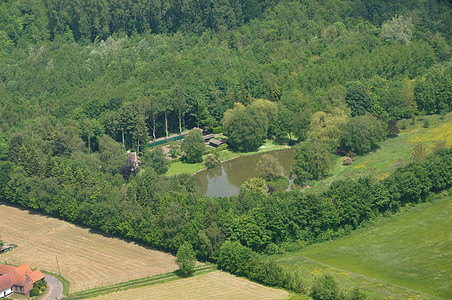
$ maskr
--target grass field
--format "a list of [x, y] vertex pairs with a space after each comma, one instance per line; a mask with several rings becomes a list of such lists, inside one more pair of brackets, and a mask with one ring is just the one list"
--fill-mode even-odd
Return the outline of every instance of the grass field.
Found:
[[392, 218], [381, 219], [377, 224], [356, 231], [349, 236], [341, 239], [310, 246], [300, 251], [274, 256], [277, 262], [289, 270], [299, 270], [304, 273], [308, 281], [312, 281], [316, 275], [327, 272], [334, 274], [344, 287], [360, 286], [367, 292], [371, 299], [434, 299], [438, 297], [445, 299], [452, 299], [452, 197], [448, 196], [431, 203], [422, 204]]
[[[328, 187], [333, 181], [355, 176], [359, 176], [372, 175], [379, 179], [383, 179], [393, 172], [399, 167], [409, 161], [413, 150], [416, 144], [420, 142], [425, 143], [428, 153], [432, 152], [436, 142], [443, 141], [447, 147], [452, 147], [452, 113], [448, 113], [442, 121], [438, 115], [424, 116], [413, 125], [411, 125], [409, 120], [403, 120], [398, 123], [406, 123], [406, 129], [402, 130], [398, 137], [385, 140], [375, 152], [371, 152], [363, 156], [356, 157], [352, 165], [347, 167], [342, 165], [342, 157], [337, 157], [334, 165], [329, 174], [324, 180], [309, 182], [310, 186], [317, 189], [322, 189]], [[424, 120], [429, 120], [429, 127], [424, 129]]]
[[[259, 153], [267, 152], [271, 151], [280, 150], [285, 148], [285, 146], [269, 140], [266, 140], [264, 144], [255, 152], [233, 152], [229, 150], [223, 150], [219, 152], [218, 160], [223, 161], [230, 159], [241, 156], [252, 155]], [[192, 174], [207, 167], [203, 162], [192, 164], [184, 163], [180, 161], [172, 163], [166, 175], [170, 176], [187, 173]]]
[[18, 247], [11, 251], [0, 255], [0, 262], [18, 265], [26, 262], [33, 268], [39, 268], [57, 274], [59, 273], [56, 261], [57, 256], [62, 276], [70, 282], [70, 293], [96, 287], [127, 281], [132, 279], [151, 276], [176, 270], [177, 266], [174, 261], [174, 256], [169, 254], [153, 250], [115, 238], [109, 238], [60, 220], [36, 214], [32, 214], [27, 211], [3, 205], [0, 205], [0, 231], [4, 242], [16, 244]]
[[243, 278], [240, 278], [221, 271], [217, 271], [189, 278], [138, 288], [110, 294], [94, 298], [92, 298], [97, 300], [142, 299], [157, 299], [161, 300], [170, 299], [232, 299], [237, 300], [258, 299], [284, 299], [288, 297], [288, 292], [263, 286]]

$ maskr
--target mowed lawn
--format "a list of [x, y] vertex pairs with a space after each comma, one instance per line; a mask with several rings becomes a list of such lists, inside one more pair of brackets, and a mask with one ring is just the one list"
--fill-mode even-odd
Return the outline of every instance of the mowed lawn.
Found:
[[0, 255], [0, 262], [18, 265], [26, 262], [33, 268], [39, 268], [57, 274], [59, 273], [56, 260], [57, 256], [62, 276], [70, 282], [70, 293], [96, 287], [127, 281], [133, 279], [174, 271], [178, 268], [174, 261], [174, 256], [163, 252], [153, 250], [115, 238], [106, 237], [57, 219], [30, 213], [26, 211], [0, 204], [0, 229], [1, 237], [4, 242], [16, 244], [18, 247], [9, 252]]
[[[422, 204], [406, 212], [389, 219], [382, 219], [378, 224], [358, 230], [349, 236], [341, 239], [310, 246], [303, 250], [274, 257], [281, 265], [290, 270], [297, 270], [310, 264], [315, 273], [319, 274], [324, 272], [339, 273], [347, 282], [347, 277], [354, 277], [352, 284], [360, 286], [365, 290], [372, 290], [371, 293], [395, 299], [407, 299], [407, 297], [397, 297], [403, 295], [413, 298], [430, 299], [434, 296], [446, 299], [452, 299], [452, 197], [448, 196], [433, 203]], [[396, 285], [421, 292], [422, 293], [400, 291]], [[315, 266], [315, 262], [322, 263], [330, 267], [321, 267]], [[368, 277], [359, 276], [348, 272], [357, 273]]]
[[157, 299], [161, 300], [170, 299], [219, 299], [244, 300], [253, 299], [257, 300], [284, 299], [288, 297], [288, 292], [282, 290], [266, 287], [250, 281], [244, 278], [240, 278], [224, 272], [216, 271], [193, 277], [163, 283], [109, 294], [97, 297], [92, 299], [98, 300], [143, 299]]

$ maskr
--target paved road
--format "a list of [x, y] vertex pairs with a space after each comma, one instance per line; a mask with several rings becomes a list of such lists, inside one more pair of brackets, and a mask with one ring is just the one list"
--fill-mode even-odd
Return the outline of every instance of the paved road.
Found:
[[63, 298], [63, 287], [61, 282], [56, 278], [47, 274], [45, 274], [45, 280], [46, 280], [48, 284], [48, 289], [49, 287], [51, 291], [47, 296], [41, 300], [58, 300]]

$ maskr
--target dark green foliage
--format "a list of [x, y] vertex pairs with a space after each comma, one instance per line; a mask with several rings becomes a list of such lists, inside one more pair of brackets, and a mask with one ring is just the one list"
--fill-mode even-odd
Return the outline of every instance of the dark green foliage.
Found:
[[443, 111], [451, 111], [452, 107], [450, 99], [452, 99], [452, 67], [450, 66], [443, 68], [434, 70], [428, 73], [421, 79], [417, 83], [414, 90], [416, 102], [420, 111], [426, 114], [437, 114]]
[[45, 280], [44, 279], [39, 281], [38, 281], [33, 284], [33, 289], [29, 292], [29, 296], [32, 297], [38, 296], [39, 295], [46, 290], [47, 286], [47, 284]]
[[[320, 111], [331, 114], [337, 107], [347, 116], [368, 113], [381, 116], [385, 122], [417, 115], [450, 111], [450, 71], [451, 7], [448, 1], [337, 1], [334, 8], [311, 1], [131, 1], [37, 1], [8, 0], [0, 3], [0, 200], [31, 209], [101, 231], [175, 253], [184, 242], [190, 242], [199, 258], [215, 260], [224, 241], [230, 239], [255, 251], [278, 252], [292, 242], [305, 244], [341, 236], [375, 215], [409, 204], [427, 200], [430, 192], [439, 192], [452, 186], [450, 150], [445, 149], [399, 170], [380, 183], [364, 179], [333, 184], [331, 190], [319, 195], [305, 195], [298, 191], [268, 195], [268, 187], [260, 182], [248, 185], [238, 197], [212, 199], [199, 195], [190, 174], [168, 178], [157, 174], [151, 168], [162, 174], [165, 166], [148, 167], [144, 153], [144, 171], [133, 178], [127, 165], [124, 170], [129, 182], [125, 183], [119, 171], [126, 161], [126, 150], [138, 149], [147, 142], [148, 134], [155, 139], [196, 125], [217, 128], [237, 101], [248, 106], [229, 115], [231, 121], [224, 129], [232, 149], [242, 151], [256, 150], [267, 137], [290, 143], [293, 138], [303, 141], [307, 138], [311, 116]], [[298, 291], [302, 289], [302, 280], [287, 277], [271, 263], [266, 264], [242, 249], [251, 259], [238, 271], [257, 281]], [[403, 45], [381, 36], [381, 25], [397, 15], [418, 15], [409, 44]], [[325, 170], [314, 174], [303, 170], [301, 178], [325, 176]]]
[[311, 289], [310, 296], [315, 300], [332, 300], [339, 299], [339, 289], [336, 281], [332, 275], [324, 275], [317, 278], [314, 283]]
[[236, 151], [240, 151], [244, 152], [257, 150], [262, 145], [267, 133], [268, 127], [265, 126], [265, 120], [260, 119], [248, 110], [241, 109], [239, 110], [234, 110], [231, 117], [228, 121], [228, 123], [223, 123], [224, 132], [228, 136], [227, 143], [230, 148]]
[[355, 117], [349, 120], [342, 130], [341, 143], [345, 146], [347, 150], [361, 155], [377, 149], [381, 141], [383, 141], [386, 135], [382, 126], [382, 122], [373, 116], [368, 115], [362, 116]]
[[350, 107], [352, 116], [360, 116], [364, 115], [368, 113], [373, 113], [373, 106], [371, 98], [368, 94], [364, 86], [359, 84], [355, 84], [350, 86], [347, 90], [346, 98], [345, 99], [348, 106]]
[[180, 246], [177, 252], [175, 262], [178, 264], [179, 268], [178, 272], [183, 276], [191, 276], [193, 273], [196, 262], [195, 251], [194, 253], [193, 248], [191, 244], [187, 242], [186, 242]]
[[397, 137], [399, 132], [400, 132], [398, 127], [397, 125], [397, 121], [395, 120], [389, 120], [388, 123], [388, 127], [389, 137]]
[[142, 152], [142, 154], [141, 159], [144, 164], [144, 166], [149, 167], [155, 171], [156, 173], [160, 175], [165, 174], [168, 170], [170, 165], [170, 161], [166, 158], [162, 148], [158, 147], [150, 151], [146, 151]]
[[181, 145], [181, 149], [184, 153], [183, 157], [186, 162], [191, 163], [196, 163], [202, 161], [202, 156], [205, 150], [205, 145], [204, 140], [202, 134], [200, 130], [192, 130], [185, 136]]
[[125, 164], [127, 158], [125, 149], [123, 145], [119, 143], [114, 141], [110, 136], [105, 135], [100, 139], [99, 146], [99, 158], [102, 165], [101, 167], [102, 171], [107, 172], [114, 174], [118, 173], [120, 168]]
[[329, 146], [325, 144], [314, 141], [306, 141], [299, 144], [296, 149], [294, 167], [293, 171], [296, 176], [296, 181], [301, 184], [306, 180], [317, 179], [321, 178], [325, 176], [329, 170], [331, 166], [331, 155], [329, 151]]

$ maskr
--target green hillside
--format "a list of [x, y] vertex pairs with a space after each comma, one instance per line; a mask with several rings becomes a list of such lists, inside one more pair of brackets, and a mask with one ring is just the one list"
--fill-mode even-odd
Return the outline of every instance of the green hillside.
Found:
[[[444, 143], [444, 147], [452, 147], [452, 114], [450, 113], [442, 117], [438, 115], [418, 117], [413, 125], [411, 120], [403, 120], [400, 122], [404, 128], [400, 132], [398, 136], [394, 138], [390, 138], [381, 143], [380, 147], [375, 151], [362, 156], [357, 156], [350, 167], [342, 165], [343, 157], [336, 157], [336, 161], [328, 176], [324, 180], [311, 182], [311, 186], [315, 189], [322, 189], [326, 188], [334, 181], [347, 178], [370, 175], [380, 180], [385, 178], [395, 171], [399, 167], [410, 162], [413, 150], [418, 143], [425, 144], [427, 153], [432, 152], [439, 143]], [[429, 123], [428, 128], [424, 127], [424, 123], [427, 119]]]
[[[452, 245], [451, 241], [452, 233], [452, 197], [448, 196], [434, 202], [418, 206], [393, 217], [380, 219], [375, 225], [358, 230], [349, 236], [341, 239], [310, 246], [300, 251], [289, 253], [275, 257], [277, 262], [290, 271], [301, 270], [309, 278], [325, 272], [334, 274], [344, 287], [360, 286], [372, 299], [384, 296], [388, 299], [408, 299], [406, 297], [430, 299], [434, 296], [450, 300], [452, 296], [452, 287], [451, 283], [452, 273]], [[415, 291], [410, 291], [403, 288], [408, 288]]]

